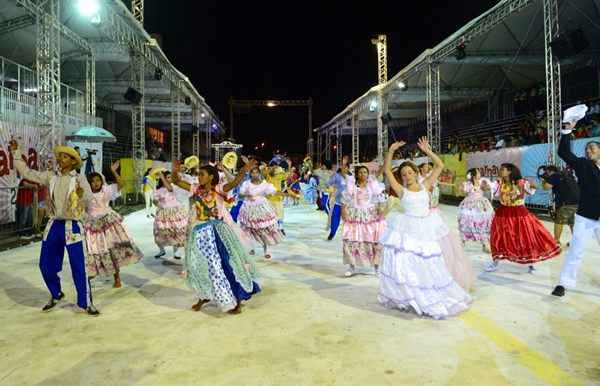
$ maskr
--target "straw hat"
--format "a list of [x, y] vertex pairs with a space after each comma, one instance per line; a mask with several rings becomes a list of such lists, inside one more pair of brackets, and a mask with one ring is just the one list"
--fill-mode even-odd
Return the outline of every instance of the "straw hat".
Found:
[[234, 152], [228, 152], [223, 156], [222, 163], [226, 168], [231, 170], [235, 169], [236, 166], [238, 161], [238, 157], [236, 153]]
[[191, 169], [198, 166], [200, 162], [197, 156], [193, 155], [191, 156], [186, 158], [184, 162], [184, 166], [188, 169]]
[[71, 157], [77, 161], [77, 166], [76, 164], [75, 168], [80, 168], [83, 164], [83, 162], [80, 155], [73, 147], [67, 146], [58, 146], [54, 148], [54, 153], [57, 158], [60, 153], [65, 154]]
[[167, 171], [167, 169], [163, 167], [158, 167], [153, 169], [152, 169], [149, 174], [151, 177], [156, 178], [156, 177], [159, 173], [163, 173]]

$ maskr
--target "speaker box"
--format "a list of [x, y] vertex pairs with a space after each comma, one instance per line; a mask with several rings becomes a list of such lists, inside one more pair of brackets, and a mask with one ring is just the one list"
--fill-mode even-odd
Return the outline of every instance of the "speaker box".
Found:
[[552, 49], [553, 55], [560, 60], [565, 59], [578, 54], [589, 47], [589, 42], [581, 29], [568, 31], [566, 34], [562, 34], [550, 43]]
[[134, 104], [138, 104], [141, 102], [143, 95], [136, 90], [130, 87], [129, 87], [125, 93], [124, 98], [128, 101]]

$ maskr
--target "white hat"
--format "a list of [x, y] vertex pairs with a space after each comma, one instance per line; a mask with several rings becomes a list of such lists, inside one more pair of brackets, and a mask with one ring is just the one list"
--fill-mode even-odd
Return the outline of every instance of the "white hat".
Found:
[[584, 117], [588, 109], [589, 108], [585, 105], [581, 104], [572, 107], [564, 111], [563, 116], [563, 123], [575, 123], [580, 120]]

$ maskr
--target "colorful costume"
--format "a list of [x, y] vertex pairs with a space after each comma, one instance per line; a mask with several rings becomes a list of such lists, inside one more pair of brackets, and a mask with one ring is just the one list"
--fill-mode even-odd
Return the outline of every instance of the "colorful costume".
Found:
[[104, 275], [108, 276], [119, 272], [120, 267], [135, 263], [143, 258], [142, 252], [136, 247], [123, 225], [123, 218], [110, 207], [109, 203], [119, 197], [120, 193], [118, 185], [114, 184], [108, 186], [104, 185], [99, 192], [94, 193], [86, 214], [84, 218], [85, 242], [87, 252], [86, 261], [87, 271], [90, 276]]
[[344, 264], [361, 267], [366, 264], [375, 267], [379, 265], [382, 248], [379, 241], [386, 228], [386, 223], [381, 211], [381, 205], [385, 203], [384, 186], [371, 177], [365, 187], [358, 187], [353, 176], [348, 176], [345, 193], [344, 191], [342, 201], [347, 216], [344, 222], [343, 235], [343, 252]]
[[415, 193], [405, 188], [401, 200], [406, 212], [398, 215], [390, 221], [386, 232], [380, 241], [383, 246], [383, 253], [379, 273], [380, 282], [378, 300], [386, 307], [403, 309], [412, 308], [419, 315], [423, 314], [439, 319], [458, 314], [468, 308], [471, 298], [452, 277], [443, 258], [439, 239], [446, 231], [435, 217], [430, 215], [430, 194], [423, 188]]
[[214, 301], [223, 312], [234, 309], [240, 301], [247, 300], [254, 294], [260, 291], [259, 285], [255, 282], [256, 276], [256, 270], [235, 233], [229, 225], [224, 221], [223, 216], [226, 212], [223, 198], [226, 194], [219, 185], [215, 190], [207, 191], [198, 185], [193, 185], [191, 189], [197, 214], [187, 243], [184, 263], [187, 284], [196, 291], [200, 299]]
[[265, 177], [265, 181], [271, 184], [275, 187], [275, 193], [268, 196], [267, 197], [268, 200], [274, 208], [276, 212], [278, 219], [279, 228], [283, 230], [284, 214], [283, 197], [281, 193], [286, 189], [286, 185], [287, 173], [280, 167], [276, 167], [273, 176], [269, 172]]
[[239, 217], [239, 222], [243, 231], [263, 246], [279, 244], [282, 239], [282, 235], [278, 227], [278, 219], [274, 209], [270, 203], [266, 200], [265, 196], [275, 193], [275, 188], [271, 184], [264, 181], [256, 185], [250, 181], [245, 181], [240, 188], [240, 192], [244, 197], [244, 203], [240, 210]]
[[[476, 186], [470, 181], [463, 182], [463, 190], [467, 195], [460, 204], [458, 210], [458, 225], [462, 242], [469, 241], [481, 242], [487, 244], [490, 240], [491, 225], [494, 214], [494, 210], [489, 200], [485, 197], [481, 186], [484, 180], [480, 180]], [[486, 181], [491, 188], [491, 182]]]
[[162, 249], [167, 246], [172, 246], [176, 248], [185, 246], [188, 227], [188, 214], [184, 206], [178, 201], [175, 191], [169, 191], [165, 186], [155, 191], [154, 199], [157, 207], [154, 224], [154, 235], [155, 243]]
[[527, 210], [524, 204], [525, 194], [534, 194], [534, 190], [530, 188], [529, 183], [522, 178], [514, 185], [501, 182], [497, 184], [494, 190], [497, 197], [499, 197], [501, 206], [497, 209], [491, 225], [491, 243], [492, 257], [494, 261], [505, 259], [520, 264], [533, 264], [557, 256], [561, 251], [559, 246], [551, 235], [537, 218]]

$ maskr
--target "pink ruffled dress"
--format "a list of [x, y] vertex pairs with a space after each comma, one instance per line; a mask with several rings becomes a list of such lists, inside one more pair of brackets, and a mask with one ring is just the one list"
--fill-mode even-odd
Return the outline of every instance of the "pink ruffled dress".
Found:
[[84, 219], [85, 242], [86, 252], [86, 269], [89, 276], [109, 276], [119, 272], [121, 267], [138, 262], [144, 256], [132, 240], [124, 226], [122, 216], [113, 210], [109, 204], [121, 195], [117, 184], [103, 185], [99, 192], [93, 193], [93, 198], [88, 206]]
[[[491, 226], [494, 215], [494, 210], [491, 203], [484, 195], [481, 187], [484, 180], [483, 179], [478, 182], [477, 187], [470, 181], [463, 182], [463, 190], [467, 195], [460, 204], [458, 210], [458, 225], [462, 242], [469, 241], [481, 242], [487, 244], [490, 242], [490, 238]], [[491, 188], [492, 182], [487, 181]]]
[[154, 198], [157, 207], [154, 224], [154, 238], [157, 245], [162, 248], [169, 246], [176, 247], [185, 247], [188, 228], [188, 214], [185, 207], [179, 201], [177, 195], [174, 191], [169, 191], [165, 186], [155, 191]]
[[239, 213], [238, 220], [242, 229], [247, 236], [252, 238], [262, 245], [276, 245], [282, 241], [283, 236], [278, 227], [278, 218], [275, 210], [265, 196], [273, 194], [277, 191], [272, 184], [263, 181], [259, 184], [255, 184], [248, 180], [243, 183], [240, 189], [240, 194], [244, 196], [244, 201]]
[[385, 203], [386, 198], [384, 194], [385, 186], [371, 177], [365, 187], [357, 187], [354, 177], [348, 175], [346, 189], [343, 194], [342, 201], [347, 217], [344, 223], [343, 234], [343, 264], [362, 267], [368, 265], [375, 267], [379, 265], [382, 248], [379, 241], [386, 229], [385, 217], [379, 206]]

